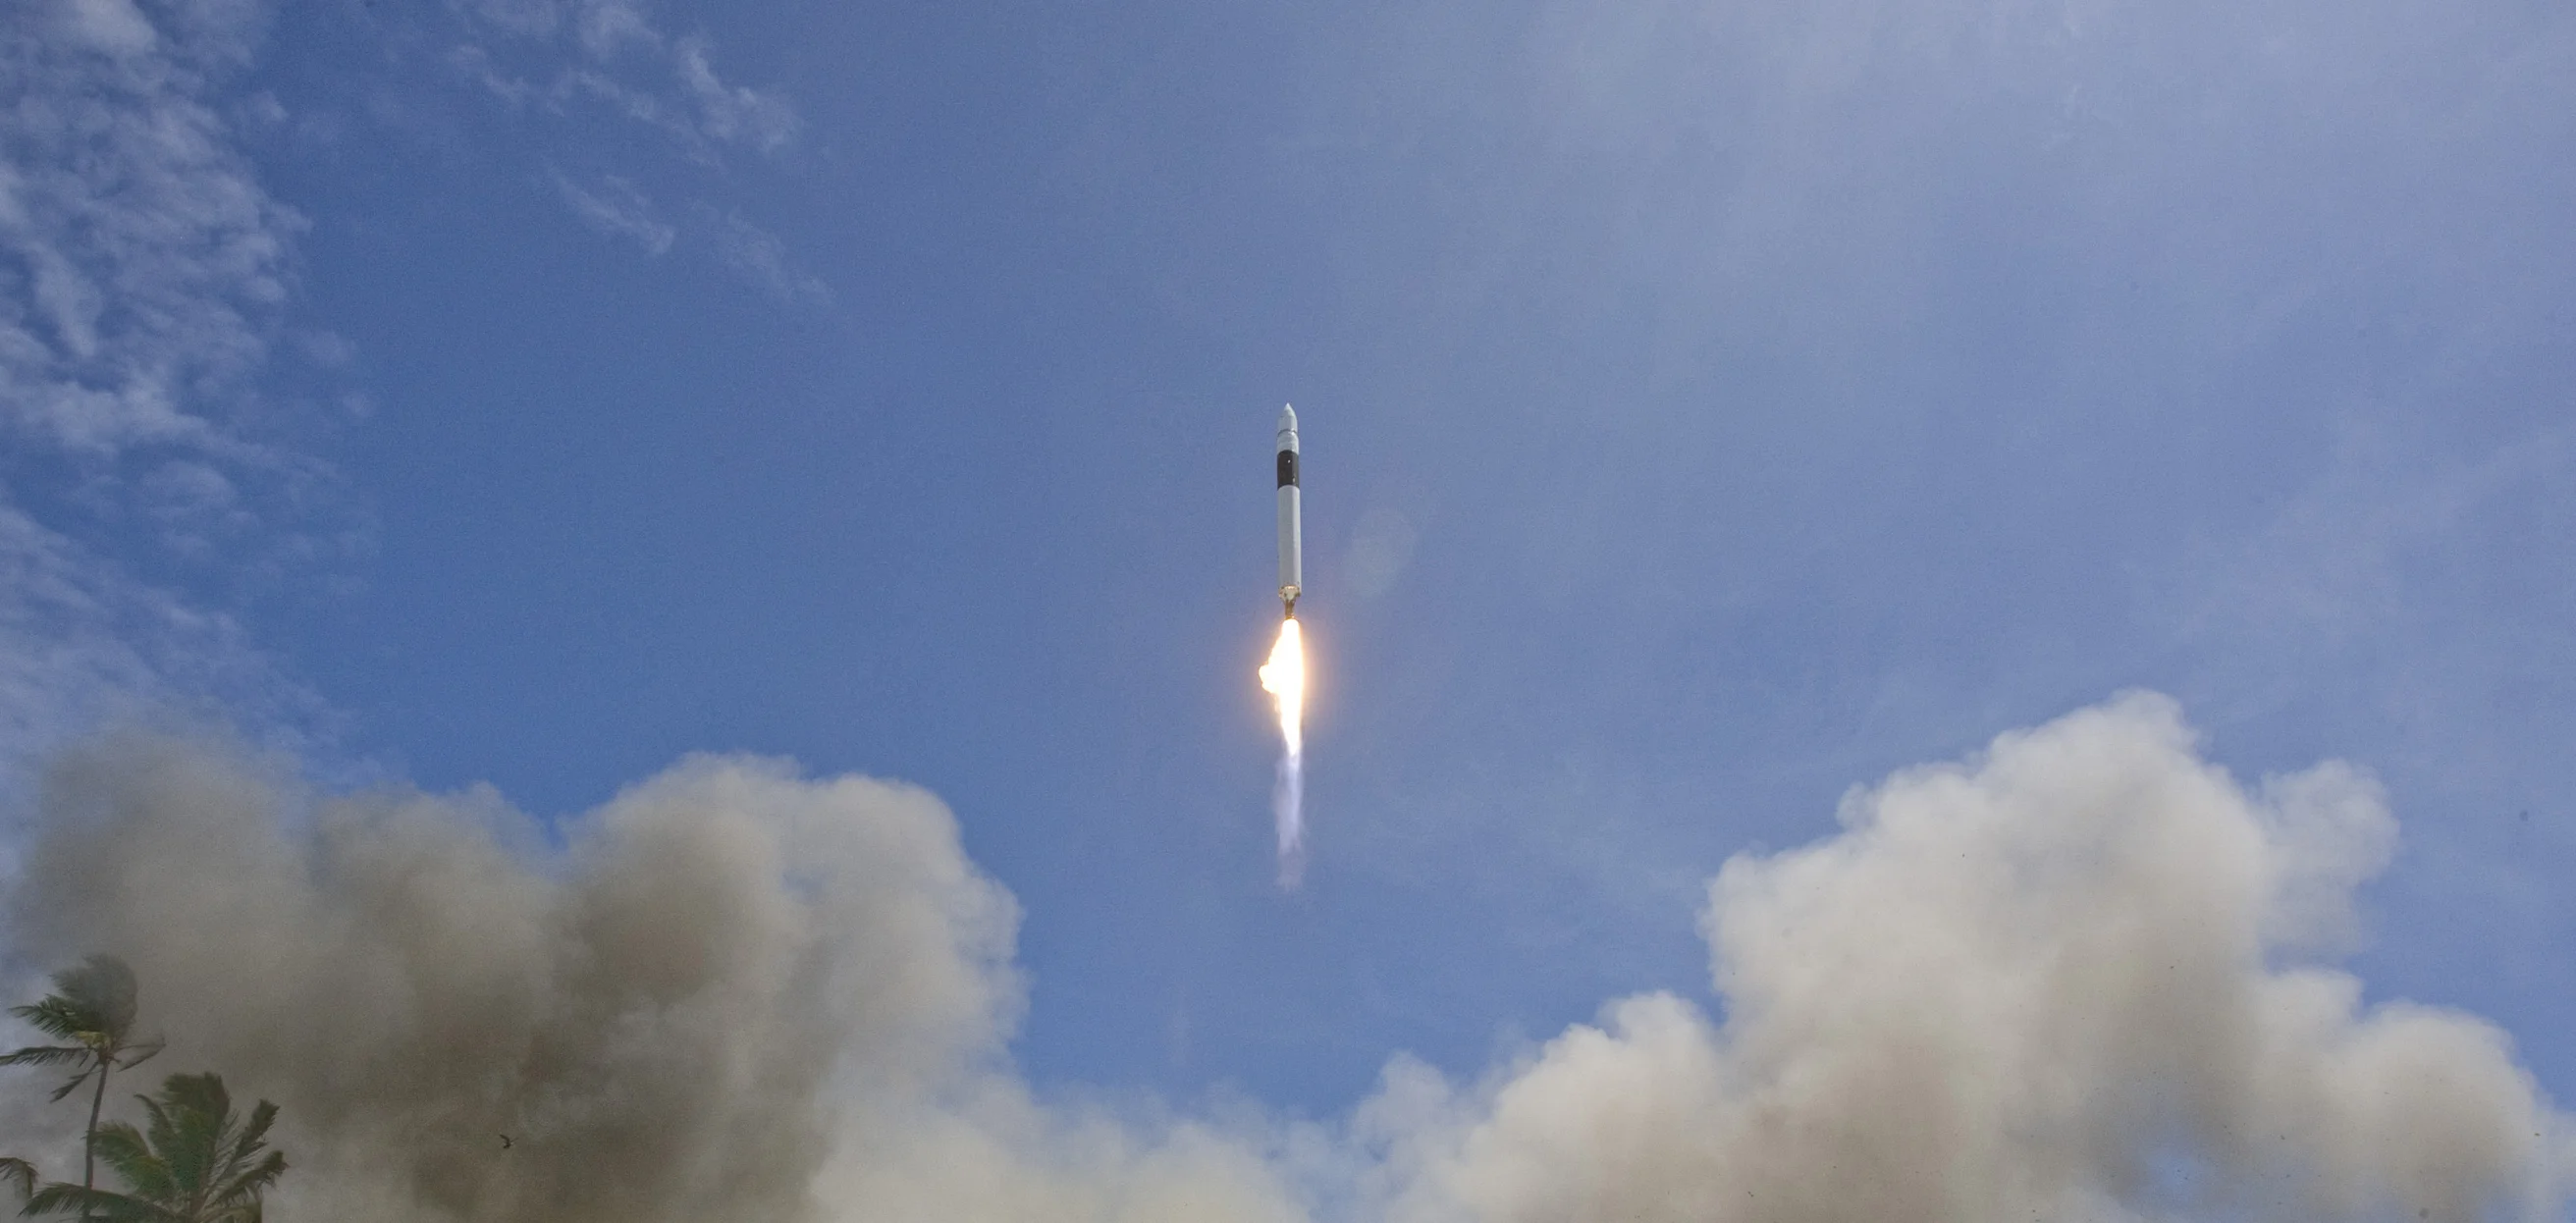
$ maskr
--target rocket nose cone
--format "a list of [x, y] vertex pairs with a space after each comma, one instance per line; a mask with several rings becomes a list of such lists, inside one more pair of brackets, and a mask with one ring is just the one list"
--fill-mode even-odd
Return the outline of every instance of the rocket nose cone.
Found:
[[1278, 429], [1283, 432], [1294, 431], [1297, 427], [1297, 421], [1292, 405], [1283, 405], [1283, 410], [1279, 420]]

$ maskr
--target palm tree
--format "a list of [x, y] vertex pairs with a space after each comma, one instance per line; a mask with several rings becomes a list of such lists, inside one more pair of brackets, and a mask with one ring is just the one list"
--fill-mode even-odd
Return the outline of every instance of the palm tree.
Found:
[[9, 1008], [11, 1013], [67, 1045], [25, 1047], [0, 1057], [0, 1065], [71, 1065], [76, 1072], [51, 1094], [56, 1102], [94, 1079], [93, 1101], [85, 1137], [84, 1187], [93, 1187], [99, 1119], [108, 1077], [111, 1071], [131, 1068], [161, 1051], [161, 1041], [131, 1042], [131, 1028], [136, 1015], [138, 990], [135, 975], [127, 964], [114, 956], [97, 954], [54, 976], [55, 992], [36, 1003]]
[[65, 1183], [49, 1184], [29, 1197], [22, 1213], [36, 1215], [77, 1210], [104, 1223], [262, 1223], [262, 1197], [287, 1168], [282, 1152], [263, 1149], [278, 1108], [262, 1099], [246, 1121], [234, 1114], [227, 1090], [218, 1074], [170, 1075], [157, 1095], [140, 1097], [149, 1118], [145, 1132], [123, 1122], [110, 1123], [96, 1132], [95, 1154], [129, 1188], [125, 1194]]

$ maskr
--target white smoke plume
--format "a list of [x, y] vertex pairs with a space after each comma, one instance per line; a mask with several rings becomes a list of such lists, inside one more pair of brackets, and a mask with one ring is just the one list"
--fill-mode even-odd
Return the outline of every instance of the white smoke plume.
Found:
[[[2339, 763], [2245, 787], [2204, 761], [2171, 702], [2141, 694], [2005, 737], [1967, 763], [1911, 769], [1845, 801], [1842, 833], [1802, 849], [1732, 860], [1712, 883], [1707, 917], [1720, 1016], [1669, 993], [1633, 997], [1465, 1088], [1402, 1056], [1352, 1117], [1331, 1125], [1214, 1124], [1075, 1114], [1036, 1100], [1005, 1056], [1021, 993], [1011, 962], [1014, 904], [962, 856], [951, 816], [928, 793], [865, 779], [806, 780], [774, 760], [693, 758], [550, 835], [488, 794], [319, 796], [231, 750], [137, 737], [64, 757], [50, 775], [7, 906], [12, 959], [45, 969], [92, 950], [125, 955], [144, 980], [145, 1027], [172, 1041], [156, 1071], [208, 1068], [282, 1105], [290, 1171], [272, 1217], [432, 1221], [881, 1220], [1281, 1223], [1319, 1217], [1422, 1223], [2124, 1220], [2546, 1220], [2565, 1209], [2576, 1143], [2495, 1027], [2457, 1011], [2361, 1002], [2358, 981], [2325, 965], [2357, 936], [2352, 894], [2394, 851], [2394, 823], [2369, 777]], [[40, 1149], [45, 1134], [0, 1134], [13, 1152]]]
[[1971, 763], [1907, 770], [1843, 803], [1842, 834], [1802, 850], [1730, 861], [1713, 882], [1705, 923], [1724, 1020], [1665, 993], [1624, 999], [1462, 1098], [1421, 1067], [1398, 1063], [1361, 1129], [1391, 1152], [1389, 1217], [1403, 1220], [1914, 1221], [2229, 1219], [2544, 1219], [2558, 1217], [2571, 1167], [2570, 1130], [2513, 1060], [2506, 1035], [2472, 1016], [2415, 1005], [2360, 1006], [2358, 981], [2312, 961], [2352, 936], [2350, 894], [2392, 851], [2395, 826], [2374, 783], [2340, 763], [2245, 789], [2202, 759], [2171, 701], [2137, 694], [1998, 741]]

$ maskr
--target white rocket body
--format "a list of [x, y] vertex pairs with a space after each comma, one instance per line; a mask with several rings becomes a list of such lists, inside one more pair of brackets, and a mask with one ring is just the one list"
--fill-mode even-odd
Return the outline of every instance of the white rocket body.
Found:
[[1294, 407], [1284, 406], [1278, 425], [1276, 456], [1279, 548], [1279, 593], [1287, 616], [1294, 617], [1296, 603], [1302, 588], [1302, 535], [1299, 475], [1299, 444]]

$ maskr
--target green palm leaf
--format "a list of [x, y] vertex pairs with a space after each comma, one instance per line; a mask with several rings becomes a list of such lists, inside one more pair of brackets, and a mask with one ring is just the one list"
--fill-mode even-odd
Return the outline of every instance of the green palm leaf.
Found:
[[105, 1027], [105, 1017], [90, 1011], [74, 1000], [58, 992], [35, 1003], [10, 1008], [10, 1012], [48, 1035], [61, 1039], [80, 1041], [86, 1048]]
[[160, 1205], [125, 1195], [66, 1183], [57, 1183], [46, 1186], [29, 1199], [22, 1213], [29, 1216], [78, 1213], [83, 1217], [107, 1223], [188, 1223], [187, 1217]]
[[32, 1196], [36, 1189], [37, 1173], [33, 1165], [24, 1160], [12, 1157], [0, 1157], [0, 1179], [15, 1184], [21, 1197]]
[[261, 1100], [246, 1119], [237, 1114], [219, 1075], [169, 1075], [158, 1093], [140, 1098], [148, 1120], [142, 1128], [119, 1122], [99, 1127], [92, 1146], [96, 1157], [127, 1188], [120, 1193], [67, 1184], [50, 1184], [31, 1196], [25, 1214], [78, 1213], [98, 1223], [261, 1223], [264, 1194], [288, 1167], [282, 1153], [267, 1149], [267, 1135], [277, 1115], [276, 1105]]

